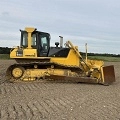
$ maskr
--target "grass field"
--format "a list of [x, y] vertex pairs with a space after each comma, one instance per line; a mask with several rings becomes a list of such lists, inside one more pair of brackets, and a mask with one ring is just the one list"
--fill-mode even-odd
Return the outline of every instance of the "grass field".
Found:
[[[120, 57], [112, 57], [98, 56], [88, 56], [88, 59], [99, 60], [110, 62], [120, 62]], [[5, 60], [10, 59], [9, 54], [0, 54], [0, 59], [4, 60], [5, 58]], [[85, 58], [84, 56], [83, 58]]]
[[100, 60], [110, 62], [120, 62], [120, 57], [111, 57], [99, 56], [88, 56], [88, 59]]
[[0, 59], [6, 59], [4, 60], [9, 59], [10, 59], [9, 54], [0, 54]]

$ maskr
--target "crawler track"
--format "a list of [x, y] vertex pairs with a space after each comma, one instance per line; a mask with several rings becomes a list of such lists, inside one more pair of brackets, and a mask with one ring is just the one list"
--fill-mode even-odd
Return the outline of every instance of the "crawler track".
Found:
[[[29, 62], [31, 63], [25, 62], [24, 63], [22, 62], [20, 63], [16, 63], [8, 67], [6, 74], [6, 79], [8, 79], [8, 81], [13, 81], [11, 82], [17, 81], [21, 81], [20, 80], [22, 81], [22, 75], [24, 76], [24, 70], [25, 72], [28, 68], [30, 70], [31, 69], [35, 69], [34, 66], [36, 65], [38, 69], [46, 69], [47, 71], [47, 68], [51, 68], [51, 66], [53, 66], [55, 70], [56, 69], [62, 69], [67, 70], [65, 69], [70, 70], [73, 72], [75, 72], [79, 74], [77, 75], [81, 75], [82, 72], [83, 74], [83, 70], [81, 69], [77, 66], [69, 66], [65, 65], [67, 66], [61, 64], [48, 62]], [[14, 76], [13, 78], [12, 71], [13, 69], [17, 67], [18, 69], [19, 67], [21, 71], [20, 72], [22, 73], [23, 72], [23, 74], [22, 74], [20, 75], [19, 80], [18, 80], [17, 76], [16, 79]], [[37, 76], [35, 77], [33, 78], [35, 79], [41, 79]], [[27, 76], [28, 76], [27, 80], [28, 79], [32, 76], [26, 75]]]
[[107, 86], [97, 85], [91, 84], [87, 84], [65, 83], [55, 83], [40, 81], [42, 82], [25, 82], [9, 83], [5, 81], [4, 76], [8, 65], [9, 65], [15, 62], [13, 61], [0, 61], [1, 70], [0, 77], [0, 81], [4, 81], [5, 82], [1, 82], [0, 87], [0, 119], [3, 120], [57, 120], [120, 120], [120, 72], [119, 74], [120, 68], [120, 63], [106, 63], [109, 64], [114, 64], [115, 66], [116, 77], [116, 81], [113, 85]]

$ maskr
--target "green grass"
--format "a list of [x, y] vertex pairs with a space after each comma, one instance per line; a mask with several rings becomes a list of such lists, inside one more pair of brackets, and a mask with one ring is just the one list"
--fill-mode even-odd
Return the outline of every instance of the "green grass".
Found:
[[[120, 62], [120, 57], [112, 57], [98, 56], [88, 56], [88, 59], [97, 60], [99, 60], [111, 62]], [[0, 59], [5, 60], [10, 59], [9, 54], [0, 54]], [[82, 57], [85, 58], [85, 56]]]
[[99, 60], [111, 62], [120, 62], [120, 57], [113, 57], [101, 56], [88, 56], [88, 59]]
[[10, 59], [9, 54], [0, 54], [0, 59], [5, 60]]

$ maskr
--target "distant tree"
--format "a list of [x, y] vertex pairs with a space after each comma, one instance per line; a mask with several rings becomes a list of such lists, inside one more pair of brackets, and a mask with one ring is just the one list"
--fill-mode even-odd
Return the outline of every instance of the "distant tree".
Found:
[[[116, 55], [118, 54], [114, 54], [102, 53], [104, 54], [100, 53], [87, 53], [88, 56], [99, 56], [112, 57], [120, 57], [120, 54]], [[85, 53], [84, 52], [80, 52], [81, 55], [84, 56], [85, 56]]]
[[4, 47], [0, 47], [0, 54], [10, 54], [10, 49], [12, 48]]

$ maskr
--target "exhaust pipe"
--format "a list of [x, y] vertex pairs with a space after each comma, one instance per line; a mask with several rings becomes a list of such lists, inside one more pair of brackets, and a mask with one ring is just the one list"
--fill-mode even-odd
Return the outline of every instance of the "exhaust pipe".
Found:
[[63, 37], [62, 36], [58, 36], [60, 37], [60, 46], [62, 49], [63, 45]]
[[86, 54], [86, 64], [87, 62], [87, 58], [88, 60], [87, 55], [87, 51], [88, 51], [87, 47], [87, 43], [85, 44]]

